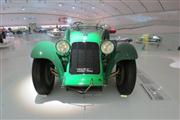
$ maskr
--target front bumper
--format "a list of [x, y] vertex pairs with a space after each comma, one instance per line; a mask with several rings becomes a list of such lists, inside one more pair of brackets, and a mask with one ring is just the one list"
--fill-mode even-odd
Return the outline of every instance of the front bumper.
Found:
[[92, 86], [103, 86], [104, 82], [103, 83], [104, 79], [103, 76], [101, 74], [97, 75], [93, 74], [77, 74], [79, 75], [72, 74], [74, 75], [67, 73], [65, 73], [64, 84], [66, 86], [90, 86], [88, 85], [92, 84]]

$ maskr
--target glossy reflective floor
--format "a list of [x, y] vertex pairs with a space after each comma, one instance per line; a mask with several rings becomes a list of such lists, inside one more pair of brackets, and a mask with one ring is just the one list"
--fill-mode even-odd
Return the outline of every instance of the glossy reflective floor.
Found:
[[179, 115], [179, 97], [180, 95], [179, 90], [180, 60], [178, 51], [168, 51], [158, 50], [158, 48], [151, 50], [142, 51], [138, 49], [139, 58], [137, 62], [138, 71], [137, 82], [135, 89], [132, 95], [128, 96], [127, 98], [121, 97], [115, 87], [115, 80], [111, 79], [108, 86], [104, 87], [103, 92], [91, 92], [84, 96], [61, 88], [57, 79], [53, 92], [48, 96], [38, 96], [33, 87], [31, 75], [31, 69], [32, 61], [30, 54], [33, 44], [38, 41], [43, 40], [48, 40], [49, 38], [43, 34], [33, 34], [33, 35], [21, 37], [15, 37], [15, 38], [11, 47], [0, 49], [1, 81], [1, 117], [3, 119], [66, 119], [178, 119]]

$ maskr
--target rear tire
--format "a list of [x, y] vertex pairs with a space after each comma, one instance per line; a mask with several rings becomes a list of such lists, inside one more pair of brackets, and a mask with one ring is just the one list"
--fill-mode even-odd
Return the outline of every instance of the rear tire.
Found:
[[130, 95], [134, 89], [136, 81], [136, 75], [137, 71], [136, 64], [135, 60], [124, 60], [126, 61], [122, 61], [118, 62], [117, 67], [116, 65], [116, 70], [119, 70], [118, 74], [116, 76], [116, 83], [117, 89], [121, 95]]
[[54, 65], [49, 60], [43, 59], [34, 59], [32, 69], [32, 78], [35, 89], [36, 90], [38, 94], [42, 95], [46, 95], [50, 94], [51, 90], [52, 91], [54, 84], [55, 77], [51, 72], [50, 68], [54, 68]]

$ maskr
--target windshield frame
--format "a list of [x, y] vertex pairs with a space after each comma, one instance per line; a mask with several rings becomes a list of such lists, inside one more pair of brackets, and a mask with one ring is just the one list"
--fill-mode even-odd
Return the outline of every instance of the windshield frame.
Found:
[[79, 25], [71, 27], [73, 30], [84, 32], [100, 32], [101, 33], [104, 29], [101, 27], [97, 26], [83, 25]]

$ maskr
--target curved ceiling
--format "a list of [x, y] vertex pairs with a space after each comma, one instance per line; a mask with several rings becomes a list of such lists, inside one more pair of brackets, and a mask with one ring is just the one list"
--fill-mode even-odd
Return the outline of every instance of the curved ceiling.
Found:
[[133, 22], [143, 22], [150, 21], [164, 17], [164, 13], [167, 18], [169, 18], [166, 15], [167, 13], [173, 17], [178, 20], [176, 15], [179, 15], [179, 0], [1, 0], [0, 7], [1, 25], [10, 25], [27, 24], [30, 22], [35, 22], [39, 24], [60, 24], [58, 20], [59, 17], [64, 16], [73, 19], [74, 21], [81, 20], [86, 21], [103, 22], [112, 24], [116, 25], [120, 24], [130, 24]]

